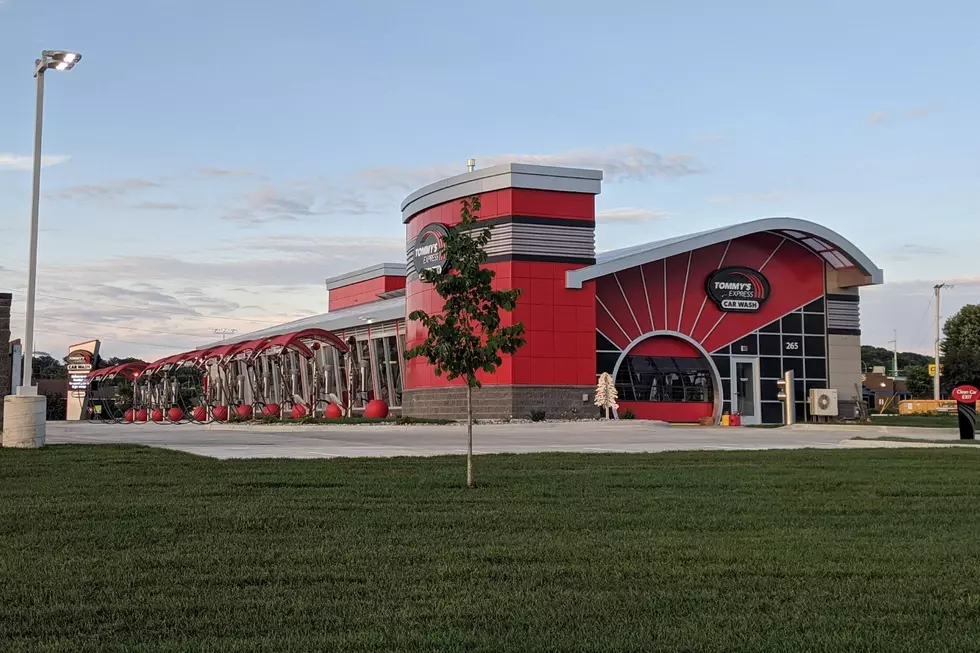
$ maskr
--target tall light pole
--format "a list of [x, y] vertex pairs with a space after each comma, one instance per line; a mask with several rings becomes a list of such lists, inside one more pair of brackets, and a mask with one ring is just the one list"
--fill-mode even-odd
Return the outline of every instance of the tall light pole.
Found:
[[[69, 70], [82, 59], [80, 54], [64, 51], [44, 50], [35, 63], [35, 76], [37, 81], [35, 136], [33, 160], [33, 180], [29, 260], [29, 272], [24, 343], [24, 352], [34, 352], [34, 327], [36, 292], [39, 202], [42, 153], [42, 135], [44, 82], [45, 72], [50, 69], [61, 71]], [[22, 372], [22, 383], [17, 393], [23, 395], [37, 395], [32, 379], [33, 365], [29, 358], [25, 363]]]
[[934, 387], [934, 398], [936, 401], [940, 400], [940, 383], [941, 377], [940, 354], [941, 331], [940, 328], [941, 315], [940, 308], [940, 294], [941, 290], [947, 284], [941, 283], [934, 286], [936, 315], [935, 313], [935, 330], [934, 353], [935, 364]]
[[898, 363], [897, 340], [897, 330], [893, 330], [894, 339], [888, 342], [893, 345], [893, 378], [898, 378]]
[[222, 336], [222, 340], [226, 340], [225, 339], [227, 335], [231, 335], [237, 332], [237, 329], [229, 328], [215, 328], [213, 331], [214, 333]]

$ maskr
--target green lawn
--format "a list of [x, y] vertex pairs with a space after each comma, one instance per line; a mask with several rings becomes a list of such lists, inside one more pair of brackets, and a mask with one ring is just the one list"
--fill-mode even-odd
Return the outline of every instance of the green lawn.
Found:
[[687, 453], [656, 455], [546, 455], [478, 457], [476, 491], [461, 490], [463, 466], [460, 458], [222, 462], [154, 449], [106, 447], [49, 447], [40, 451], [0, 450], [0, 649], [5, 653], [47, 651], [711, 651], [976, 651], [980, 646], [980, 452], [973, 449]]
[[956, 413], [949, 415], [945, 414], [911, 415], [885, 415], [871, 418], [870, 425], [887, 426], [899, 426], [923, 428], [958, 428], [958, 423]]

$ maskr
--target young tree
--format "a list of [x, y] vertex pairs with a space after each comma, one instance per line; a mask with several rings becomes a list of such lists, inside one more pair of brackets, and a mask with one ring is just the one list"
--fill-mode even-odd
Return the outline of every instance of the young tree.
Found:
[[501, 327], [501, 311], [513, 311], [521, 290], [494, 290], [491, 283], [496, 273], [482, 266], [489, 259], [485, 249], [491, 238], [490, 229], [477, 226], [477, 214], [480, 209], [479, 195], [461, 200], [461, 223], [448, 229], [442, 244], [446, 266], [441, 270], [424, 269], [420, 273], [421, 280], [432, 284], [444, 303], [441, 313], [431, 315], [421, 310], [412, 311], [408, 319], [420, 322], [428, 331], [424, 342], [405, 352], [406, 358], [425, 357], [439, 375], [445, 374], [448, 380], [462, 378], [466, 381], [467, 404], [467, 487], [474, 487], [472, 461], [473, 435], [472, 390], [481, 386], [476, 373], [481, 370], [492, 374], [502, 362], [501, 354], [513, 354], [524, 344], [522, 323]]
[[941, 343], [941, 362], [943, 366], [942, 386], [945, 392], [950, 392], [956, 385], [980, 383], [980, 304], [965, 306], [946, 321], [943, 329], [944, 337]]
[[907, 368], [905, 373], [907, 389], [914, 398], [931, 398], [933, 394], [933, 379], [928, 373], [928, 368], [924, 365], [915, 365]]
[[618, 393], [613, 378], [609, 373], [604, 372], [600, 375], [596, 390], [595, 405], [600, 408], [604, 409], [606, 419], [610, 419], [610, 409], [618, 409], [618, 402], [617, 404]]

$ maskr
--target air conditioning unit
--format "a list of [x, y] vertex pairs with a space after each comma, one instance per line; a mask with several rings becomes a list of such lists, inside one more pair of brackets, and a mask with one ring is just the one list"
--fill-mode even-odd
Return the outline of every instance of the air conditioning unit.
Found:
[[838, 391], [835, 389], [810, 389], [809, 396], [810, 414], [814, 416], [832, 416], [836, 417], [838, 414]]

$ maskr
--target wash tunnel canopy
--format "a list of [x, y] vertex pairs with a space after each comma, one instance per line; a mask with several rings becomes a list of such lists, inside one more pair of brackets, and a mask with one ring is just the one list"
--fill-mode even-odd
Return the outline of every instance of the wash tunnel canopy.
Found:
[[312, 358], [316, 350], [325, 345], [331, 346], [342, 352], [349, 351], [347, 346], [337, 335], [322, 329], [308, 328], [286, 333], [273, 335], [268, 337], [223, 344], [167, 356], [151, 363], [141, 370], [142, 376], [168, 372], [183, 366], [203, 367], [233, 360], [250, 360], [260, 356], [271, 356], [281, 354], [287, 351], [294, 351], [304, 358]]

